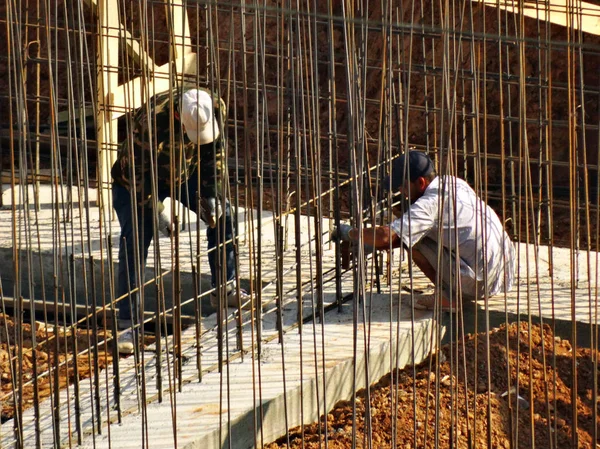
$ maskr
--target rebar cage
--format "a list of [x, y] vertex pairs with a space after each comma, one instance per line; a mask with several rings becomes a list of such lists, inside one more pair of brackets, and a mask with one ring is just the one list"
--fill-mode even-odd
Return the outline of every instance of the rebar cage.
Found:
[[[3, 420], [0, 447], [27, 447], [289, 447], [595, 447], [598, 441], [597, 330], [600, 119], [600, 5], [581, 1], [415, 1], [243, 2], [87, 0], [8, 0], [0, 6], [2, 52], [0, 59], [0, 165], [2, 184], [0, 230], [7, 264], [1, 272], [0, 388]], [[155, 233], [147, 261], [135, 254], [140, 288], [119, 297], [115, 291], [120, 229], [113, 207], [111, 170], [122, 142], [132, 140], [135, 114], [156, 94], [168, 91], [173, 99], [189, 88], [205, 88], [221, 98], [227, 110], [223, 133], [227, 162], [219, 195], [229, 201], [235, 221], [236, 284], [251, 293], [250, 305], [224, 306], [224, 289], [211, 285], [204, 223], [181, 202], [183, 191], [173, 184], [166, 206], [181, 231], [165, 238]], [[365, 232], [391, 223], [393, 195], [385, 181], [397, 155], [416, 150], [429, 154], [439, 175], [461, 177], [495, 210], [516, 247], [516, 280], [512, 291], [460, 307], [455, 315], [438, 306], [425, 313], [414, 310], [415, 297], [433, 287], [402, 249], [363, 251], [363, 233], [351, 249], [331, 239], [333, 229], [346, 222]], [[140, 297], [139, 344], [131, 357], [118, 356], [117, 308]], [[176, 111], [171, 111], [171, 131], [180, 126]], [[383, 401], [378, 388], [390, 389]], [[150, 147], [161, 144], [149, 135]]]

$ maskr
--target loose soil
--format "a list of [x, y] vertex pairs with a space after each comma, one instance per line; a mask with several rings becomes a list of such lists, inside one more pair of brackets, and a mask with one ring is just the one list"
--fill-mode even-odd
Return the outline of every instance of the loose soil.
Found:
[[[312, 449], [324, 447], [326, 434], [328, 448], [442, 448], [446, 447], [539, 448], [596, 448], [594, 429], [600, 423], [594, 413], [597, 397], [593, 394], [598, 352], [583, 348], [576, 351], [577, 376], [573, 376], [574, 353], [570, 342], [554, 336], [550, 327], [514, 323], [489, 332], [489, 346], [485, 334], [467, 336], [463, 343], [444, 346], [437, 356], [417, 367], [411, 367], [386, 375], [367, 392], [364, 388], [356, 394], [355, 408], [352, 401], [340, 401], [329, 414], [319, 422], [290, 430], [288, 435], [265, 447], [269, 449], [298, 448]], [[574, 405], [578, 422], [573, 421]], [[365, 416], [371, 416], [370, 424], [365, 422]]]
[[[91, 377], [96, 363], [100, 370], [112, 362], [111, 348], [100, 343], [97, 357], [85, 350], [94, 345], [95, 341], [91, 332], [83, 329], [77, 330], [75, 339], [71, 328], [46, 326], [36, 321], [34, 333], [30, 324], [24, 324], [19, 328], [15, 326], [15, 321], [10, 317], [0, 313], [0, 401], [2, 422], [15, 417], [15, 395], [17, 399], [17, 410], [21, 402], [23, 410], [34, 406], [36, 389], [39, 402], [54, 394], [57, 386], [61, 389], [74, 382], [76, 377], [75, 365], [73, 356], [76, 341], [78, 355], [76, 359], [77, 367], [77, 375], [80, 380]], [[98, 329], [97, 341], [101, 342], [110, 337], [110, 332]], [[22, 363], [18, 362], [21, 350]], [[19, 392], [19, 385], [22, 385], [22, 393]]]

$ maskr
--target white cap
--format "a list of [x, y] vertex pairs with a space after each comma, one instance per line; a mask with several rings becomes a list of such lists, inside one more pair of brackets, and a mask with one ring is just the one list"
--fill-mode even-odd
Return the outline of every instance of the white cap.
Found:
[[213, 99], [210, 94], [203, 90], [191, 89], [184, 92], [181, 103], [180, 119], [190, 140], [201, 145], [213, 142], [220, 134], [218, 124], [215, 120], [213, 105]]

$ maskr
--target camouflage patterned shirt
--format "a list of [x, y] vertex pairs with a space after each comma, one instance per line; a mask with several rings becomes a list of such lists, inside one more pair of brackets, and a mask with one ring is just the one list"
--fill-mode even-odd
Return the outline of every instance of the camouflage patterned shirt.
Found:
[[[133, 119], [132, 138], [128, 138], [121, 143], [117, 160], [113, 166], [111, 172], [114, 181], [128, 189], [134, 186], [138, 205], [151, 207], [153, 172], [159, 201], [171, 195], [171, 186], [175, 188], [197, 174], [198, 166], [200, 173], [200, 197], [211, 198], [220, 192], [221, 180], [226, 173], [226, 157], [223, 133], [226, 113], [224, 101], [214, 95], [214, 111], [222, 134], [213, 143], [198, 145], [189, 140], [179, 121], [179, 96], [174, 92], [172, 101], [168, 91], [154, 95], [148, 103], [134, 112]], [[171, 133], [171, 114], [173, 110], [173, 132]]]

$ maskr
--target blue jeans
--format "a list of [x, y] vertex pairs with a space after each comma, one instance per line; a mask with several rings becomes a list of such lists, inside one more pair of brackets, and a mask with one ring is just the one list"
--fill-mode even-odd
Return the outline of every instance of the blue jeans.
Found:
[[[132, 198], [129, 190], [114, 182], [112, 187], [113, 199], [113, 206], [117, 214], [121, 229], [119, 248], [119, 264], [117, 278], [117, 299], [136, 287], [138, 277], [135, 268], [134, 235], [134, 228], [132, 208]], [[234, 280], [236, 263], [233, 241], [233, 227], [230, 206], [228, 202], [224, 209], [224, 213], [217, 221], [217, 225], [214, 229], [207, 226], [208, 256], [211, 273], [211, 283], [213, 288], [217, 285], [220, 269], [219, 257], [222, 253], [222, 247], [220, 241], [227, 241], [225, 255], [226, 277], [227, 283]], [[148, 254], [148, 250], [154, 234], [153, 225], [153, 212], [151, 208], [142, 208], [136, 205], [137, 209], [138, 250], [142, 274], [141, 279], [143, 284], [144, 280], [143, 275]], [[139, 293], [131, 294], [131, 300], [126, 297], [119, 302], [119, 329], [126, 329], [130, 327], [141, 318], [139, 307]], [[181, 186], [182, 196], [180, 200], [182, 204], [198, 214], [197, 204], [198, 187], [197, 176], [192, 175], [190, 180]], [[220, 239], [223, 232], [223, 218], [225, 222], [225, 232], [224, 239]], [[158, 195], [161, 202], [167, 196]], [[132, 314], [132, 306], [135, 312]]]

